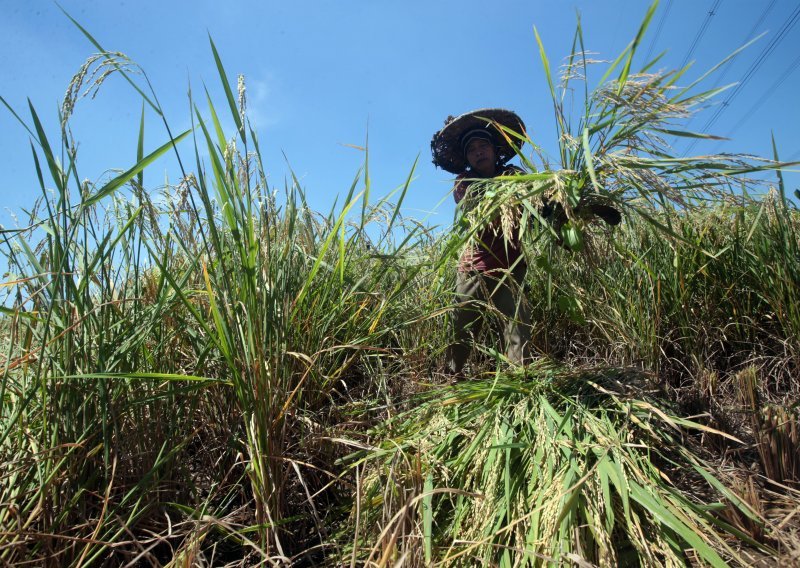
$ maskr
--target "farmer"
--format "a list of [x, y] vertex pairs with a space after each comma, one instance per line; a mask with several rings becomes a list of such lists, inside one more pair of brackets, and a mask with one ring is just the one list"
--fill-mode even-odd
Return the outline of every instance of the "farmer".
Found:
[[[471, 350], [471, 338], [477, 335], [482, 325], [487, 307], [496, 309], [502, 316], [502, 343], [507, 357], [512, 363], [521, 364], [527, 359], [530, 337], [530, 318], [528, 308], [521, 292], [527, 266], [522, 256], [518, 233], [507, 240], [491, 226], [478, 232], [473, 243], [467, 246], [460, 257], [455, 290], [458, 304], [453, 313], [454, 342], [449, 346], [447, 355], [449, 372], [459, 377]], [[442, 129], [435, 134], [431, 143], [434, 164], [457, 176], [453, 192], [454, 200], [465, 210], [482, 196], [473, 194], [473, 181], [521, 172], [518, 168], [506, 164], [515, 155], [515, 151], [496, 125], [500, 125], [518, 133], [524, 133], [524, 123], [515, 113], [501, 109], [480, 109], [455, 118], [449, 117]]]

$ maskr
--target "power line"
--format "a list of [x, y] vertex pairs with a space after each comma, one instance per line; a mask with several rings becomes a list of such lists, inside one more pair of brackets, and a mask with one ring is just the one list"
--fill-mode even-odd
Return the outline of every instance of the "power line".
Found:
[[[715, 112], [709, 119], [701, 130], [701, 132], [708, 132], [722, 114], [726, 108], [730, 106], [733, 101], [757, 72], [766, 60], [794, 26], [800, 18], [800, 6], [798, 6], [790, 15], [778, 32], [776, 36], [762, 51], [746, 72], [743, 78], [726, 98], [724, 102], [717, 108]], [[697, 143], [697, 138], [685, 150], [684, 155], [689, 154]]]
[[704, 128], [704, 131], [711, 127], [716, 121], [725, 108], [727, 108], [760, 68], [766, 60], [797, 22], [800, 17], [800, 6], [794, 10], [779, 31], [775, 38], [766, 46], [757, 59], [749, 68], [742, 79], [739, 83], [728, 96], [722, 106], [708, 122]]
[[645, 58], [645, 62], [649, 62], [652, 52], [661, 33], [665, 20], [666, 20], [672, 6], [672, 0], [668, 0], [667, 4], [664, 11], [662, 13], [655, 34], [652, 39], [647, 53]]
[[748, 111], [744, 113], [742, 117], [728, 133], [725, 137], [729, 138], [757, 111], [770, 96], [774, 94], [777, 90], [798, 67], [800, 67], [800, 56], [798, 56], [781, 75], [778, 80], [773, 83], [763, 94], [759, 99]]
[[[741, 43], [745, 44], [753, 38], [768, 14], [774, 6], [777, 0], [772, 0], [765, 8], [756, 22], [745, 37], [744, 41]], [[712, 87], [712, 89], [717, 88], [727, 74], [734, 59], [731, 59], [725, 64]]]
[[715, 1], [697, 33], [684, 59], [679, 68], [680, 69], [684, 68], [687, 64], [694, 52], [703, 36], [706, 32], [711, 20], [715, 14], [721, 0], [715, 0]]
[[[758, 19], [744, 38], [742, 44], [745, 44], [753, 38], [768, 14], [774, 6], [777, 0], [772, 0], [761, 13]], [[736, 57], [734, 57], [726, 62], [723, 66], [714, 83], [711, 88], [712, 90], [718, 87], [730, 69], [733, 62]], [[689, 125], [695, 120], [696, 115], [692, 115], [683, 127], [688, 130]]]

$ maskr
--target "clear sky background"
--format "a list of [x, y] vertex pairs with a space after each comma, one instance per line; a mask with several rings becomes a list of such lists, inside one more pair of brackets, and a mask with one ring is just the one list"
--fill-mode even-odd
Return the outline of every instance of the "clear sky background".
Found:
[[[587, 48], [603, 59], [613, 59], [632, 39], [650, 3], [638, 0], [529, 0], [525, 1], [425, 0], [308, 0], [278, 1], [62, 0], [62, 6], [108, 49], [125, 53], [147, 71], [175, 132], [189, 126], [188, 88], [200, 100], [204, 83], [221, 111], [226, 108], [208, 41], [212, 34], [232, 82], [240, 72], [246, 77], [250, 116], [259, 137], [272, 184], [282, 188], [288, 171], [283, 153], [300, 179], [315, 210], [327, 210], [337, 194], [345, 195], [365, 155], [347, 145], [363, 146], [368, 132], [373, 195], [384, 195], [404, 181], [418, 155], [419, 163], [404, 212], [442, 226], [451, 222], [453, 207], [448, 195], [453, 176], [431, 165], [429, 141], [446, 117], [482, 107], [506, 107], [518, 112], [541, 147], [554, 153], [557, 148], [551, 102], [532, 31], [537, 25], [554, 69], [568, 56], [577, 13], [581, 12]], [[659, 67], [674, 68], [687, 58], [697, 61], [684, 82], [695, 78], [755, 34], [768, 33], [726, 68], [722, 84], [748, 79], [711, 125], [711, 133], [733, 136], [731, 142], [698, 144], [692, 152], [729, 151], [771, 156], [770, 131], [774, 133], [783, 160], [800, 160], [800, 24], [800, 3], [796, 0], [662, 0], [636, 61], [668, 49]], [[59, 136], [57, 110], [74, 73], [95, 49], [53, 2], [42, 0], [0, 0], [0, 94], [25, 118], [30, 97], [53, 140]], [[112, 169], [125, 169], [134, 164], [141, 100], [120, 76], [112, 76], [94, 100], [80, 100], [73, 117], [73, 133], [80, 144], [78, 161], [80, 177], [100, 182]], [[30, 206], [39, 194], [27, 134], [5, 108], [0, 108], [0, 206], [0, 225], [13, 226], [10, 213]], [[166, 159], [148, 171], [144, 184], [153, 189], [181, 177], [173, 162]], [[146, 151], [167, 141], [162, 124], [147, 110]], [[704, 110], [689, 127], [701, 131], [720, 106]], [[788, 174], [789, 192], [800, 186], [799, 174]], [[783, 28], [786, 33], [768, 54], [764, 52]], [[184, 142], [184, 156], [193, 154]], [[603, 74], [599, 67], [590, 82]]]

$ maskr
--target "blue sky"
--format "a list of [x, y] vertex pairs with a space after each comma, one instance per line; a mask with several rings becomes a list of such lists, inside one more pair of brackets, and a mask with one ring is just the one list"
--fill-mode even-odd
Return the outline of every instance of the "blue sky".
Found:
[[[435, 225], [450, 223], [453, 207], [447, 195], [453, 176], [431, 165], [429, 141], [447, 115], [484, 107], [514, 108], [526, 122], [530, 134], [546, 150], [556, 150], [552, 109], [532, 29], [538, 27], [554, 69], [569, 52], [577, 11], [581, 12], [587, 48], [600, 58], [613, 59], [633, 37], [649, 3], [637, 0], [534, 1], [414, 0], [345, 0], [243, 1], [63, 0], [61, 5], [109, 50], [122, 51], [147, 71], [175, 132], [189, 126], [188, 89], [200, 100], [205, 83], [220, 110], [225, 106], [207, 36], [212, 34], [232, 82], [240, 72], [246, 77], [250, 116], [260, 140], [272, 185], [282, 187], [288, 172], [283, 153], [306, 189], [312, 208], [326, 211], [337, 194], [345, 195], [365, 155], [347, 145], [364, 145], [368, 132], [373, 195], [385, 195], [405, 180], [417, 155], [419, 163], [404, 211]], [[58, 137], [57, 110], [72, 76], [95, 49], [53, 2], [35, 0], [0, 0], [0, 93], [24, 118], [28, 116], [26, 98], [30, 97], [52, 138]], [[687, 57], [691, 43], [699, 38], [691, 57], [697, 63], [687, 75], [687, 83], [742, 44], [766, 10], [757, 30], [768, 35], [741, 55], [726, 71], [724, 83], [740, 81], [797, 7], [797, 0], [662, 0], [639, 54], [669, 50], [660, 67], [675, 68]], [[800, 160], [800, 126], [798, 50], [800, 27], [793, 26], [713, 125], [712, 133], [725, 135], [738, 125], [731, 142], [698, 144], [694, 152], [725, 151], [771, 155], [770, 134], [773, 130], [783, 158]], [[104, 84], [95, 99], [79, 101], [73, 120], [73, 133], [80, 144], [78, 161], [81, 178], [100, 181], [114, 169], [125, 169], [134, 163], [141, 100], [118, 75]], [[0, 107], [0, 154], [3, 158], [3, 174], [0, 178], [0, 225], [13, 226], [9, 213], [30, 206], [39, 193], [26, 132], [5, 109]], [[149, 170], [144, 185], [154, 188], [179, 179], [173, 161], [165, 160]], [[152, 112], [147, 112], [146, 149], [153, 149], [167, 140], [165, 131]], [[714, 111], [714, 107], [693, 120], [691, 129], [700, 129]], [[800, 186], [798, 173], [786, 175], [790, 191]]]

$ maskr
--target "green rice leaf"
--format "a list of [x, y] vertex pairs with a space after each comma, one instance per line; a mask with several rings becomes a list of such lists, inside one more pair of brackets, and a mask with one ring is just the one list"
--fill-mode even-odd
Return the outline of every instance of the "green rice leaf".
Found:
[[241, 138], [246, 144], [246, 132], [238, 110], [236, 101], [233, 96], [229, 81], [220, 57], [212, 37], [209, 32], [208, 37], [219, 76], [224, 90], [231, 114]]
[[85, 199], [82, 203], [83, 208], [88, 208], [108, 196], [112, 194], [139, 173], [169, 150], [176, 144], [185, 138], [191, 131], [187, 130], [176, 137], [172, 140], [164, 144], [140, 160], [133, 166], [123, 173], [114, 178], [92, 195]]
[[656, 497], [650, 490], [643, 487], [633, 480], [628, 480], [632, 499], [639, 503], [662, 524], [671, 530], [683, 541], [693, 548], [698, 555], [712, 566], [721, 568], [727, 566], [718, 553], [709, 546], [694, 530], [683, 523], [664, 505], [664, 501]]

